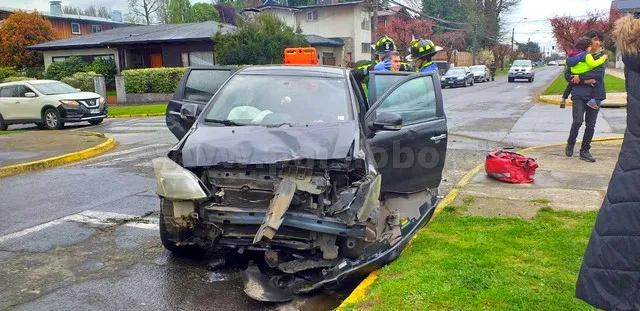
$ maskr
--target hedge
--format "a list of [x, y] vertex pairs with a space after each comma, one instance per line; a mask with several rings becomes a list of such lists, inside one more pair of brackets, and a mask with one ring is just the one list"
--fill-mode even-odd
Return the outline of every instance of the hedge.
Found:
[[177, 88], [186, 68], [182, 67], [169, 67], [165, 68], [155, 68], [133, 69], [121, 71], [125, 81], [125, 89], [127, 93], [174, 93]]
[[78, 72], [69, 77], [64, 77], [61, 81], [74, 87], [80, 89], [85, 92], [95, 92], [94, 77], [97, 74], [94, 72]]
[[0, 81], [4, 80], [5, 78], [12, 77], [17, 75], [17, 72], [11, 67], [0, 67]]
[[4, 83], [21, 81], [30, 80], [35, 80], [37, 79], [21, 76], [11, 76], [13, 77], [8, 77], [1, 81]]

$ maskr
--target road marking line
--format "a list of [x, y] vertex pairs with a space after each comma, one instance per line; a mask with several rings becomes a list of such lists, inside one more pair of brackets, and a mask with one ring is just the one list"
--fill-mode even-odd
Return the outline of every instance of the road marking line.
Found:
[[[84, 211], [79, 213], [67, 216], [42, 224], [0, 237], [0, 243], [1, 243], [33, 233], [35, 233], [54, 226], [62, 224], [65, 222], [69, 221], [94, 224], [115, 224], [117, 223], [109, 220], [121, 220], [134, 219], [141, 216], [135, 215], [107, 212], [95, 211]], [[137, 223], [135, 222], [124, 224], [129, 226], [144, 229], [158, 229], [157, 218], [149, 217], [145, 217], [140, 221], [148, 221], [151, 223]]]

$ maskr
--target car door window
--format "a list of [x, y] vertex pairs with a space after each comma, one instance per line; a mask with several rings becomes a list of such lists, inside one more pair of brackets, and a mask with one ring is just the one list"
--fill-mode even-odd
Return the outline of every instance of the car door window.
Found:
[[29, 92], [34, 92], [28, 87], [23, 85], [19, 85], [15, 87], [17, 88], [16, 89], [15, 93], [16, 97], [26, 97], [25, 94]]
[[204, 102], [208, 102], [215, 93], [230, 76], [230, 71], [216, 70], [192, 70], [189, 75], [186, 81], [183, 97], [186, 100]]
[[9, 86], [5, 86], [0, 89], [0, 97], [18, 97], [17, 94], [17, 86], [11, 85]]
[[437, 100], [433, 77], [431, 76], [423, 76], [409, 81], [401, 85], [394, 90], [387, 96], [377, 109], [377, 113], [385, 112], [399, 114], [403, 120], [403, 125], [409, 125], [426, 121], [437, 117]]

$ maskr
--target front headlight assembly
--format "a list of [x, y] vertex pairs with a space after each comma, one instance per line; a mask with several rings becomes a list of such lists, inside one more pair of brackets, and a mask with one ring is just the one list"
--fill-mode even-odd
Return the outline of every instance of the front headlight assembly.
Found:
[[152, 160], [154, 171], [157, 181], [157, 194], [162, 197], [173, 200], [201, 200], [209, 197], [209, 191], [201, 185], [200, 179], [190, 171], [182, 167], [167, 157], [161, 157]]

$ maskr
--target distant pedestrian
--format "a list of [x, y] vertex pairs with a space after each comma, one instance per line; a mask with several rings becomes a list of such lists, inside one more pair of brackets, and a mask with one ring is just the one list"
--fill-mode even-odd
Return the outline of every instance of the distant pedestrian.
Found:
[[610, 310], [640, 310], [640, 192], [637, 187], [640, 183], [640, 35], [640, 19], [634, 19], [630, 14], [619, 19], [615, 24], [613, 36], [625, 66], [625, 79], [627, 94], [627, 126], [619, 157], [610, 181], [605, 199], [601, 207], [588, 243], [576, 285], [576, 297], [599, 309]]

